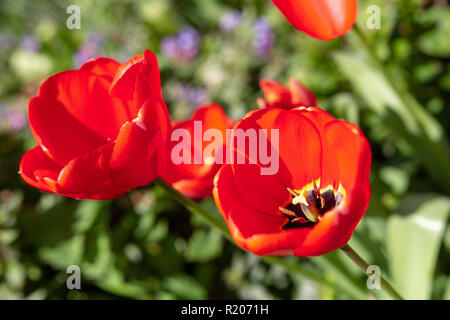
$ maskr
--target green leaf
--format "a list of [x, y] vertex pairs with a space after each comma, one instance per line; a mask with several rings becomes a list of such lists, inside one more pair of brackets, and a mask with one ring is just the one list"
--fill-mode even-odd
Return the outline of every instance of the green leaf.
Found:
[[332, 54], [334, 59], [344, 75], [351, 83], [354, 88], [364, 99], [369, 107], [388, 124], [393, 131], [401, 137], [405, 139], [414, 150], [416, 156], [421, 159], [435, 180], [439, 182], [444, 189], [450, 192], [448, 181], [450, 177], [450, 150], [445, 135], [445, 131], [439, 122], [434, 118], [420, 105], [410, 98], [407, 107], [403, 102], [380, 71], [371, 66], [361, 57], [355, 54], [346, 52], [339, 51]]
[[105, 202], [94, 201], [90, 200], [83, 200], [85, 201], [80, 201], [78, 206], [74, 213], [76, 218], [74, 225], [74, 231], [78, 233], [82, 233], [86, 232], [91, 228], [92, 228], [99, 215], [101, 211], [105, 206]]
[[176, 295], [178, 298], [185, 299], [190, 299], [201, 300], [207, 298], [207, 292], [205, 288], [199, 283], [194, 279], [182, 274], [167, 278], [164, 281], [164, 287], [169, 291]]
[[432, 281], [439, 250], [444, 234], [446, 224], [450, 211], [450, 198], [443, 196], [424, 194], [408, 195], [402, 200], [397, 213], [388, 219], [387, 228], [387, 251], [390, 270], [395, 286], [406, 299], [427, 299], [431, 298]]
[[398, 114], [410, 132], [418, 133], [418, 125], [414, 118], [402, 103], [398, 96], [388, 83], [380, 72], [369, 65], [359, 56], [351, 53], [341, 52], [336, 52], [332, 55], [334, 59], [343, 73], [353, 86], [367, 102], [369, 107], [376, 113], [382, 116], [387, 114], [389, 108]]
[[80, 265], [83, 253], [84, 247], [84, 236], [78, 235], [66, 240], [62, 241], [55, 245], [50, 247], [43, 247], [39, 249], [38, 254], [41, 259], [56, 269], [62, 270], [66, 270], [69, 265]]
[[448, 278], [447, 283], [446, 291], [445, 291], [443, 299], [446, 300], [450, 300], [450, 278]]
[[221, 235], [216, 231], [212, 229], [208, 231], [202, 230], [197, 230], [190, 238], [187, 244], [187, 248], [185, 253], [185, 257], [187, 261], [194, 262], [206, 262], [211, 260], [215, 258], [221, 254], [223, 246], [223, 240]]
[[96, 281], [96, 285], [104, 290], [114, 294], [120, 296], [127, 298], [138, 299], [150, 299], [152, 298], [148, 291], [149, 291], [143, 284], [138, 282], [132, 281], [126, 281], [122, 271], [118, 269], [113, 265], [111, 265], [107, 273], [105, 278], [98, 281]]
[[98, 230], [98, 232], [94, 233], [86, 238], [86, 248], [82, 265], [82, 271], [90, 278], [101, 278], [109, 270], [109, 266], [113, 263], [113, 253], [111, 249], [111, 245], [109, 235], [106, 230]]

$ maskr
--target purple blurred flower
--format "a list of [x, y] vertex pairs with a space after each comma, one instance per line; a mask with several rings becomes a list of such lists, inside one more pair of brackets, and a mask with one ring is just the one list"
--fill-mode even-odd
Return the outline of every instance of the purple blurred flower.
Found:
[[177, 38], [174, 36], [167, 36], [163, 38], [161, 44], [161, 50], [163, 54], [171, 58], [175, 58], [177, 53], [178, 47], [177, 42]]
[[197, 31], [191, 27], [184, 27], [179, 31], [177, 35], [171, 36], [167, 36], [162, 39], [161, 46], [161, 50], [163, 54], [172, 59], [179, 62], [185, 62], [191, 60], [196, 57], [198, 53], [200, 37]]
[[167, 91], [166, 91], [172, 100], [177, 101], [182, 101], [193, 110], [200, 105], [204, 104], [207, 100], [207, 90], [203, 87], [195, 87], [179, 83], [170, 83], [165, 87]]
[[242, 22], [243, 20], [243, 16], [242, 12], [238, 11], [229, 11], [225, 13], [220, 17], [219, 26], [222, 31], [230, 31], [234, 29], [239, 26]]
[[100, 48], [103, 42], [103, 38], [101, 34], [94, 32], [89, 33], [87, 38], [82, 44], [78, 50], [75, 54], [73, 58], [74, 66], [78, 68], [87, 61], [100, 55]]
[[15, 133], [25, 127], [26, 123], [26, 113], [22, 110], [17, 110], [9, 108], [5, 108], [2, 103], [0, 106], [0, 131], [3, 131], [11, 133]]
[[24, 113], [20, 111], [14, 110], [7, 110], [6, 114], [8, 121], [10, 131], [15, 132], [25, 127], [26, 123], [26, 117]]
[[10, 49], [14, 48], [17, 42], [17, 41], [13, 33], [9, 31], [0, 31], [0, 48], [3, 49]]
[[21, 41], [21, 48], [27, 51], [33, 52], [37, 52], [40, 50], [41, 46], [41, 45], [37, 38], [34, 36], [30, 34], [28, 34], [24, 36]]
[[201, 87], [191, 87], [188, 93], [188, 101], [191, 107], [191, 108], [195, 108], [202, 104], [206, 102], [207, 94], [207, 92], [205, 88]]
[[253, 44], [253, 51], [256, 55], [261, 56], [267, 56], [270, 52], [275, 41], [275, 37], [270, 26], [266, 20], [262, 18], [258, 18], [254, 23], [253, 28], [254, 35]]

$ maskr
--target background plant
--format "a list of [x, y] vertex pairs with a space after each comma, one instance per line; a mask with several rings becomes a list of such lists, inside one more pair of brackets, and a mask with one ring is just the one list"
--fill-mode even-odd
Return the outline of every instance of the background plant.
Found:
[[[163, 82], [163, 93], [174, 118], [185, 119], [200, 103], [212, 101], [223, 105], [229, 116], [236, 119], [256, 107], [256, 98], [262, 96], [257, 83], [262, 76], [286, 83], [290, 76], [298, 78], [317, 94], [320, 106], [336, 116], [358, 124], [369, 138], [373, 150], [372, 193], [370, 208], [349, 243], [370, 262], [379, 265], [406, 298], [450, 299], [450, 233], [447, 224], [450, 207], [447, 164], [448, 144], [450, 74], [449, 57], [450, 10], [446, 1], [407, 0], [395, 1], [359, 0], [358, 24], [385, 70], [380, 69], [353, 30], [345, 37], [329, 42], [318, 41], [294, 31], [269, 1], [219, 0], [178, 0], [102, 1], [102, 7], [91, 1], [43, 1], [7, 0], [0, 3], [0, 263], [0, 298], [73, 299], [135, 298], [196, 299], [208, 298], [365, 299], [371, 294], [384, 299], [383, 292], [366, 289], [366, 278], [340, 251], [316, 258], [289, 258], [284, 260], [306, 271], [303, 276], [244, 252], [225, 240], [198, 217], [187, 212], [157, 185], [138, 189], [116, 200], [104, 202], [78, 201], [38, 192], [21, 181], [17, 173], [20, 156], [34, 144], [26, 123], [26, 105], [42, 80], [51, 73], [76, 67], [91, 57], [105, 55], [123, 62], [147, 48], [158, 54]], [[80, 265], [82, 272], [82, 290], [67, 291], [65, 270], [70, 263]], [[67, 30], [65, 9], [72, 3], [81, 7], [81, 30]], [[381, 29], [368, 31], [366, 7], [374, 4], [381, 7]], [[383, 72], [392, 76], [401, 92], [411, 91], [417, 101], [399, 96]], [[200, 205], [218, 215], [210, 198]]]

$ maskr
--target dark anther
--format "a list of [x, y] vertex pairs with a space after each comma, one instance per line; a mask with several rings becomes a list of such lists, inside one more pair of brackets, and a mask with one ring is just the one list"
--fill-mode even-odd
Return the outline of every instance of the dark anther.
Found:
[[283, 207], [279, 207], [279, 210], [290, 220], [281, 229], [286, 229], [304, 227], [312, 227], [325, 213], [339, 205], [339, 204], [343, 198], [342, 192], [338, 192], [335, 197], [333, 189], [328, 189], [320, 193], [314, 180], [312, 188], [301, 194], [294, 190], [287, 188], [288, 191], [291, 195], [291, 201]]
[[333, 190], [329, 189], [320, 194], [320, 201], [321, 205], [319, 209], [321, 214], [323, 214], [328, 211], [335, 207], [336, 203], [336, 201], [334, 195]]

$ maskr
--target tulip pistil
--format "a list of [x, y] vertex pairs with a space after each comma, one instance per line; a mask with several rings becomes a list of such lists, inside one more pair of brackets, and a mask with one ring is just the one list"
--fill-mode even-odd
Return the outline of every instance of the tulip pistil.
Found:
[[311, 227], [321, 219], [324, 214], [338, 205], [343, 197], [341, 190], [335, 191], [332, 186], [319, 190], [315, 180], [313, 179], [312, 183], [300, 190], [294, 190], [288, 187], [287, 190], [291, 196], [289, 203], [282, 207], [277, 208], [290, 220], [281, 228], [285, 229], [303, 227]]

